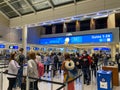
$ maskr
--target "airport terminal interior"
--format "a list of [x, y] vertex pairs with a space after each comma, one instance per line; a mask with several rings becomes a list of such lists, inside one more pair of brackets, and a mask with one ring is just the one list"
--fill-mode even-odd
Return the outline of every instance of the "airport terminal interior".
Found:
[[120, 90], [120, 0], [0, 0], [0, 90]]

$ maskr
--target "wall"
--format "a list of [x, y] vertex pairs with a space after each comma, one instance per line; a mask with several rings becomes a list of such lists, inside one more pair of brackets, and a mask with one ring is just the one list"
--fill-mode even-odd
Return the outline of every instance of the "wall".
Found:
[[9, 31], [9, 20], [7, 19], [0, 13], [0, 36], [1, 36], [0, 40], [5, 41], [9, 41], [10, 40]]
[[10, 20], [10, 27], [22, 26], [26, 24], [37, 23], [50, 20], [61, 18], [72, 16], [80, 14], [83, 14], [95, 12], [108, 9], [119, 8], [119, 6], [120, 0], [109, 0], [111, 1], [107, 0], [85, 0], [87, 1], [78, 2], [75, 6], [74, 2], [73, 4], [66, 5], [52, 9], [48, 9], [48, 10], [41, 11], [35, 14], [31, 14], [20, 17], [14, 18]]
[[38, 27], [33, 27], [35, 28], [28, 28], [28, 33], [27, 42], [31, 44], [39, 44], [39, 39], [41, 34], [42, 28]]

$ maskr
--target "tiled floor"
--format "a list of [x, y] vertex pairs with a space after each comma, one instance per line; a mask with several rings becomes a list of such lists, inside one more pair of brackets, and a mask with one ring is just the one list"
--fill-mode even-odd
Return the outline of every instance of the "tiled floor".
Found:
[[[75, 90], [97, 90], [96, 83], [96, 81], [93, 77], [93, 82], [92, 80], [91, 85], [82, 85], [82, 84], [81, 80], [80, 83], [78, 78], [75, 82]], [[61, 85], [47, 83], [45, 82], [41, 82], [38, 84], [39, 90], [55, 90], [61, 86]], [[7, 75], [3, 75], [3, 82], [1, 82], [1, 74], [0, 77], [0, 90], [7, 90], [8, 84]], [[63, 82], [63, 75], [61, 74], [56, 74], [58, 75], [54, 77], [52, 81], [61, 82]], [[51, 78], [50, 77], [48, 78], [47, 76], [51, 76], [50, 75], [46, 75], [46, 76], [47, 77], [43, 77], [41, 78], [45, 80], [50, 80], [51, 82]], [[118, 87], [113, 87], [113, 90], [120, 90], [120, 86]], [[1, 84], [3, 84], [3, 89], [1, 88]], [[21, 89], [17, 89], [15, 90], [19, 90]], [[5, 70], [4, 68], [3, 71]], [[1, 68], [0, 70], [1, 72]]]

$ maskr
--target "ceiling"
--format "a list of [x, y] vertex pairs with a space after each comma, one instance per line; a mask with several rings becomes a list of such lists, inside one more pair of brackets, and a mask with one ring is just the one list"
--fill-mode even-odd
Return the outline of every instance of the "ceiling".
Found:
[[75, 4], [80, 1], [84, 1], [82, 0], [0, 0], [0, 10], [3, 14], [9, 18], [19, 17], [27, 14], [40, 12], [40, 11], [48, 9], [52, 8], [51, 9], [57, 8], [56, 7], [68, 4], [73, 3]]

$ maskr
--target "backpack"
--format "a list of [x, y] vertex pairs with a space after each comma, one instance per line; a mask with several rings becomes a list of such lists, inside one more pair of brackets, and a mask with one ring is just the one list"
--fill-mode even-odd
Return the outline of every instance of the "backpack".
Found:
[[[67, 76], [66, 80], [69, 78], [74, 78], [78, 75], [78, 71], [73, 61], [71, 60], [69, 61], [65, 61], [65, 68], [67, 69], [68, 73], [68, 78]], [[70, 65], [70, 63], [71, 63], [71, 64]]]
[[44, 75], [44, 65], [40, 62], [37, 63], [38, 69], [38, 76], [40, 77]]
[[76, 67], [75, 66], [73, 70], [68, 70], [68, 74], [70, 78], [74, 78], [78, 75], [78, 71]]
[[55, 55], [54, 59], [54, 63], [58, 63], [59, 60], [57, 55]]
[[17, 54], [15, 57], [16, 60], [20, 66], [22, 66], [25, 59], [25, 56], [22, 54]]

